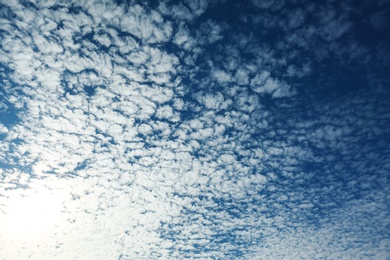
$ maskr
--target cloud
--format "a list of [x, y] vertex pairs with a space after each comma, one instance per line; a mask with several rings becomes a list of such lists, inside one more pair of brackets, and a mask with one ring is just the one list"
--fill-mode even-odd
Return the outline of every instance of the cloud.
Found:
[[278, 80], [273, 79], [268, 71], [262, 71], [262, 72], [256, 75], [251, 81], [252, 88], [254, 92], [259, 93], [263, 93], [272, 94], [273, 97], [276, 97], [291, 96], [291, 91], [290, 93], [289, 88], [285, 83]]
[[[388, 83], [371, 69], [370, 49], [355, 37], [356, 22], [346, 5], [310, 5], [300, 8], [282, 2], [214, 3], [196, 1], [149, 3], [120, 3], [104, 1], [58, 3], [54, 1], [10, 1], [2, 4], [0, 71], [1, 88], [0, 125], [0, 221], [11, 215], [9, 200], [39, 192], [53, 199], [56, 211], [56, 223], [48, 229], [31, 229], [21, 235], [9, 230], [0, 233], [1, 255], [8, 259], [141, 259], [224, 258], [247, 259], [384, 257], [389, 253], [386, 203], [389, 150], [386, 145], [389, 120], [388, 93], [371, 79], [372, 89], [338, 92], [338, 84], [326, 93], [313, 78], [332, 83], [337, 73], [319, 66], [322, 61], [327, 69], [336, 63], [336, 70], [357, 59], [366, 58], [360, 68], [384, 85]], [[376, 28], [382, 28], [380, 14], [369, 21]]]
[[0, 124], [0, 133], [2, 134], [6, 134], [8, 131], [7, 127], [2, 124]]

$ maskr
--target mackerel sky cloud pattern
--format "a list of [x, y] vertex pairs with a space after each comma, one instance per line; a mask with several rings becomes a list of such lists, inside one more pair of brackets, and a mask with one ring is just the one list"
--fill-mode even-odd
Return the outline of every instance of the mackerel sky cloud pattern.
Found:
[[[213, 0], [157, 1], [113, 1], [0, 0], [0, 259], [337, 259], [388, 259], [390, 255], [390, 101], [390, 41], [390, 2], [384, 1], [276, 1], [268, 0], [224, 1]], [[29, 217], [18, 221], [17, 202], [23, 201], [22, 208], [30, 208]], [[44, 200], [43, 204], [34, 204], [36, 200]]]

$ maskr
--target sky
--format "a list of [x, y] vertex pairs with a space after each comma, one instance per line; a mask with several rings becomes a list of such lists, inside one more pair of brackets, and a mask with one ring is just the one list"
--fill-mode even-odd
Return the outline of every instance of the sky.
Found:
[[0, 259], [108, 260], [153, 259], [390, 259], [390, 30], [390, 3], [386, 0], [311, 1], [307, 0], [187, 0], [181, 1], [91, 0], [65, 1], [45, 0], [0, 0]]

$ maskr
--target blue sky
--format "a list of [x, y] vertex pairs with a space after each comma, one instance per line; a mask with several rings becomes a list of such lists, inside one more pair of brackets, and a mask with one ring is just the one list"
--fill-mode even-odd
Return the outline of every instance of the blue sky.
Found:
[[334, 259], [390, 259], [389, 179], [390, 175], [390, 78], [387, 74], [390, 69], [390, 5], [388, 1], [284, 1], [262, 0], [232, 1], [205, 0], [183, 1], [37, 1], [0, 0], [0, 259]]

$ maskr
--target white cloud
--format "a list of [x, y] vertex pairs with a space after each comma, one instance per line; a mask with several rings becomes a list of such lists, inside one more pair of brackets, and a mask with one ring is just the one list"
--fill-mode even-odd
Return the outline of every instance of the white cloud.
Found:
[[[370, 104], [364, 107], [359, 96], [335, 101], [330, 105], [317, 104], [302, 108], [291, 104], [298, 100], [292, 87], [284, 80], [283, 67], [290, 78], [301, 77], [312, 71], [301, 64], [291, 65], [289, 58], [279, 58], [274, 48], [267, 47], [252, 34], [231, 32], [237, 24], [202, 17], [207, 8], [219, 8], [218, 4], [200, 0], [173, 4], [169, 3], [134, 5], [130, 3], [121, 5], [109, 1], [64, 3], [60, 6], [54, 1], [37, 1], [33, 4], [14, 2], [5, 3], [16, 16], [6, 15], [0, 58], [2, 68], [0, 80], [7, 83], [1, 93], [9, 103], [8, 111], [0, 111], [1, 116], [18, 116], [17, 120], [0, 123], [0, 217], [3, 221], [11, 210], [7, 203], [19, 193], [42, 192], [53, 200], [57, 222], [46, 230], [32, 230], [23, 235], [0, 231], [0, 254], [7, 259], [106, 259], [257, 258], [278, 259], [290, 256], [307, 258], [384, 256], [388, 250], [384, 232], [370, 224], [370, 215], [385, 230], [387, 218], [381, 183], [386, 183], [384, 176], [378, 181], [379, 173], [386, 177], [388, 149], [384, 148], [379, 153], [370, 142], [359, 149], [361, 142], [384, 135], [388, 114], [386, 105], [380, 106], [378, 96], [361, 98]], [[319, 34], [331, 41], [339, 40], [351, 28], [346, 18], [339, 18], [332, 12], [320, 15], [327, 24]], [[292, 31], [305, 28], [304, 14], [302, 10], [286, 18]], [[279, 12], [281, 4], [254, 2], [255, 7]], [[328, 31], [335, 24], [344, 25], [330, 37]], [[357, 229], [350, 212], [355, 213], [362, 230]], [[35, 214], [54, 213], [43, 206]], [[268, 107], [264, 94], [271, 96]], [[355, 201], [354, 192], [361, 197], [361, 201]], [[277, 46], [289, 46], [286, 41]], [[322, 156], [324, 151], [331, 151], [327, 156]]]
[[6, 134], [8, 131], [7, 127], [0, 123], [0, 134]]
[[251, 84], [252, 90], [256, 92], [257, 93], [263, 93], [272, 94], [272, 96], [276, 98], [280, 97], [291, 96], [292, 92], [288, 89], [290, 88], [285, 83], [271, 77], [269, 72], [267, 71], [262, 71], [262, 72], [258, 74], [251, 80]]
[[221, 70], [218, 70], [213, 72], [213, 75], [220, 84], [221, 82], [221, 84], [230, 82], [231, 78], [231, 76], [227, 73], [226, 72]]
[[178, 30], [175, 34], [173, 40], [174, 43], [183, 48], [186, 50], [188, 50], [192, 49], [194, 44], [194, 40], [190, 33], [188, 29], [185, 25], [184, 23], [180, 23]]

